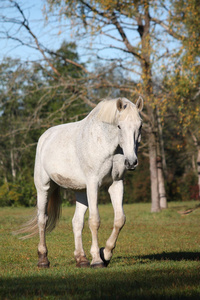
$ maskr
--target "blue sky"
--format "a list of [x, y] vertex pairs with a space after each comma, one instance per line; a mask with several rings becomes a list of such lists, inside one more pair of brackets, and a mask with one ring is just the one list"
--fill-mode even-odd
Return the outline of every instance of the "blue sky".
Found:
[[[76, 42], [75, 33], [77, 27], [72, 25], [70, 21], [64, 20], [59, 21], [59, 16], [50, 18], [48, 24], [45, 23], [45, 19], [43, 11], [46, 0], [17, 0], [29, 22], [30, 28], [37, 37], [40, 43], [49, 49], [56, 51], [64, 40], [67, 42], [74, 41]], [[91, 61], [90, 67], [94, 67], [97, 61], [96, 54], [98, 54], [102, 57], [107, 58], [112, 58], [115, 63], [118, 58], [122, 60], [130, 70], [129, 74], [134, 79], [139, 78], [137, 73], [139, 70], [137, 59], [129, 54], [119, 50], [114, 49], [109, 46], [114, 45], [124, 48], [123, 44], [111, 39], [105, 37], [105, 35], [98, 34], [97, 36], [93, 38], [89, 35], [83, 39], [82, 37], [77, 40], [79, 57], [81, 62]], [[1, 52], [0, 59], [3, 60], [5, 56], [10, 56], [13, 58], [19, 58], [23, 61], [42, 60], [42, 56], [39, 51], [20, 44], [15, 41], [12, 41], [8, 39], [1, 39], [5, 35], [2, 33], [8, 30], [10, 31], [8, 32], [23, 41], [32, 43], [35, 47], [34, 39], [30, 40], [30, 35], [22, 27], [19, 31], [19, 25], [14, 25], [12, 23], [0, 22], [0, 30]], [[154, 45], [155, 58], [166, 51], [166, 47], [171, 51], [176, 50], [177, 46], [177, 41], [170, 40], [161, 29], [160, 34], [160, 41]], [[0, 21], [2, 14], [8, 18], [18, 18], [22, 19], [17, 10], [6, 7], [2, 10], [2, 6], [10, 2], [7, 0], [0, 0]], [[137, 31], [137, 23], [133, 30], [125, 31], [129, 39], [132, 44], [137, 46], [139, 39], [139, 35]], [[162, 59], [155, 64], [155, 74], [158, 76], [160, 67], [163, 62]], [[114, 30], [110, 27], [107, 32], [108, 34], [112, 33], [114, 37], [120, 38]], [[170, 61], [168, 62], [164, 57], [164, 64], [169, 65]], [[165, 18], [164, 13], [161, 18]], [[131, 22], [129, 26], [133, 26]], [[99, 49], [105, 49], [100, 51]], [[79, 30], [81, 32], [80, 27]]]
[[[52, 19], [52, 24], [50, 23], [46, 26], [44, 16], [42, 11], [44, 6], [44, 0], [27, 0], [20, 2], [25, 15], [29, 22], [30, 27], [33, 32], [37, 37], [40, 42], [48, 48], [53, 50], [57, 50], [60, 46], [63, 40], [65, 39], [70, 42], [71, 38], [70, 35], [66, 32], [59, 34], [61, 27], [57, 21], [55, 25], [55, 20]], [[25, 61], [28, 60], [36, 60], [42, 57], [38, 51], [23, 45], [23, 46], [16, 42], [8, 39], [1, 39], [1, 60], [6, 56], [10, 56], [14, 58], [19, 58]], [[31, 39], [27, 32], [23, 28], [17, 33], [19, 26], [13, 26], [13, 24], [4, 22], [3, 25], [1, 22], [1, 32], [4, 31], [9, 30], [9, 33], [15, 33], [15, 36], [25, 41]], [[5, 8], [2, 10], [1, 8], [0, 14], [4, 15], [8, 18], [19, 18], [19, 14], [17, 14], [15, 9]], [[3, 36], [1, 33], [1, 37]]]
[[[44, 18], [43, 9], [45, 4], [45, 0], [17, 0], [29, 22], [29, 24], [31, 29], [41, 43], [49, 49], [54, 50], [58, 49], [64, 40], [68, 42], [72, 41], [76, 42], [75, 33], [76, 28], [70, 25], [66, 27], [67, 21], [58, 21], [60, 17], [51, 17], [47, 25]], [[3, 34], [1, 32], [9, 30], [9, 32], [20, 38], [23, 41], [30, 41], [30, 36], [22, 27], [19, 33], [18, 31], [19, 26], [4, 22], [0, 24], [1, 28], [0, 32], [1, 44], [1, 61], [6, 56], [10, 56], [13, 58], [19, 58], [24, 61], [41, 59], [41, 55], [38, 51], [23, 45], [20, 45], [18, 42], [7, 39], [2, 39]], [[97, 53], [97, 48], [103, 48], [104, 48], [107, 39], [99, 34], [95, 39], [95, 48], [92, 50], [92, 44], [94, 47], [94, 42], [91, 37], [78, 40], [78, 50], [81, 61], [84, 62], [90, 60], [96, 60], [95, 54]], [[16, 9], [11, 9], [7, 7], [0, 10], [0, 15], [4, 15], [8, 18], [18, 18], [22, 19]], [[106, 58], [117, 56], [123, 57], [123, 54], [118, 51], [107, 47], [99, 53]], [[0, 0], [6, 3], [7, 5], [8, 0]]]

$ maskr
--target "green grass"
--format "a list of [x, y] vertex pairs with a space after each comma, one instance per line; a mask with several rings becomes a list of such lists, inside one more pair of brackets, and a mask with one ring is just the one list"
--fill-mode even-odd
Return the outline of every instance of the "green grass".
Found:
[[[59, 225], [52, 233], [47, 236], [47, 243], [51, 265], [50, 269], [37, 269], [37, 249], [38, 237], [22, 241], [11, 235], [11, 231], [16, 229], [31, 213], [31, 209], [23, 208], [1, 208], [0, 215], [0, 299], [142, 299], [200, 299], [200, 208], [187, 215], [180, 215], [177, 211], [196, 206], [196, 202], [169, 203], [169, 209], [157, 214], [150, 213], [150, 204], [139, 204], [125, 205], [126, 223], [120, 234], [112, 260], [107, 269], [76, 269], [73, 255], [74, 245], [71, 221], [75, 207], [64, 207]], [[112, 229], [113, 214], [112, 205], [103, 205], [99, 207], [101, 219], [101, 226], [99, 232], [99, 245], [103, 247]], [[90, 259], [89, 251], [91, 244], [91, 236], [88, 228], [87, 215], [83, 235], [85, 250]]]

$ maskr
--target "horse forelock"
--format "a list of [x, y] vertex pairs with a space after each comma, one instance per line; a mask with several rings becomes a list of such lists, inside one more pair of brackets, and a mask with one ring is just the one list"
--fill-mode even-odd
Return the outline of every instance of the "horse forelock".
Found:
[[127, 102], [127, 106], [126, 109], [123, 110], [119, 116], [119, 120], [121, 121], [125, 121], [123, 120], [129, 119], [129, 120], [134, 122], [135, 121], [141, 121], [141, 118], [137, 108], [135, 104], [134, 104], [128, 100]]

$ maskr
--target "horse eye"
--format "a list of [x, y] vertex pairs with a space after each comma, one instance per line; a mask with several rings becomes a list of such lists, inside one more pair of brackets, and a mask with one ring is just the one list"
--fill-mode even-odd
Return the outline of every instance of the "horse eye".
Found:
[[121, 129], [121, 128], [118, 124], [118, 128]]

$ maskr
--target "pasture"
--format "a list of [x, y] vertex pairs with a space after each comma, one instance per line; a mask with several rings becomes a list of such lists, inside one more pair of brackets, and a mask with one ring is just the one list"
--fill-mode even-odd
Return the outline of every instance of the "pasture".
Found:
[[[11, 232], [29, 217], [33, 209], [23, 208], [1, 208], [0, 213], [0, 299], [142, 299], [200, 299], [200, 208], [187, 215], [182, 215], [177, 212], [192, 207], [198, 203], [194, 202], [177, 202], [169, 203], [169, 209], [157, 214], [150, 213], [150, 204], [139, 204], [123, 205], [126, 216], [126, 223], [120, 234], [110, 265], [104, 269], [80, 269], [75, 267], [74, 253], [74, 243], [71, 222], [75, 207], [63, 207], [61, 220], [55, 230], [47, 236], [48, 256], [51, 264], [49, 269], [37, 269], [37, 251], [38, 237], [23, 241], [12, 235]], [[113, 210], [111, 204], [99, 206], [101, 225], [99, 231], [99, 245], [104, 247], [107, 239], [111, 232], [113, 223]], [[83, 240], [87, 256], [91, 260], [89, 253], [91, 242], [91, 235], [88, 228], [87, 213], [83, 235]]]

